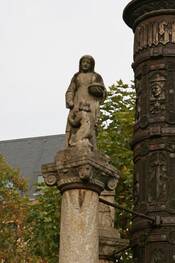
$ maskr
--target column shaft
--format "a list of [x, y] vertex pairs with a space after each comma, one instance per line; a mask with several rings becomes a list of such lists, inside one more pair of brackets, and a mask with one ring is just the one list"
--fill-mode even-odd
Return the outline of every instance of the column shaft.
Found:
[[61, 216], [60, 245], [60, 253], [59, 262], [62, 263], [98, 263], [99, 247], [98, 222], [98, 193], [89, 190], [77, 189], [72, 189], [74, 190], [64, 191], [62, 198]]

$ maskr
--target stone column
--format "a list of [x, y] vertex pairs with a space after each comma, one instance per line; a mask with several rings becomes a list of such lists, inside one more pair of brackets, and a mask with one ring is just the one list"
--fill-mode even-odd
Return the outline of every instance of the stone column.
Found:
[[105, 189], [114, 190], [117, 184], [118, 178], [118, 174], [114, 167], [109, 164], [109, 158], [102, 154], [96, 150], [92, 151], [87, 147], [67, 147], [65, 150], [58, 152], [54, 163], [43, 165], [42, 170], [46, 184], [51, 186], [56, 184], [62, 194], [61, 217], [60, 244], [59, 263], [99, 263], [99, 237], [98, 214], [99, 194]]
[[136, 100], [136, 123], [135, 123], [133, 144], [135, 169], [134, 176], [134, 188], [135, 210], [146, 214], [157, 219], [157, 226], [150, 224], [150, 222], [139, 217], [135, 217], [133, 221], [132, 238], [131, 242], [133, 247], [134, 257], [134, 262], [155, 263], [162, 262], [166, 263], [175, 262], [175, 167], [175, 0], [132, 0], [124, 10], [124, 19], [128, 26], [132, 28], [135, 34], [134, 49], [134, 60], [133, 67], [135, 74]]
[[84, 263], [88, 262], [97, 263], [98, 261], [99, 246], [98, 231], [98, 193], [89, 190], [83, 189], [72, 189], [74, 190], [65, 191], [62, 196], [61, 219], [61, 227], [60, 234], [61, 238], [60, 243], [59, 263], [78, 262]]

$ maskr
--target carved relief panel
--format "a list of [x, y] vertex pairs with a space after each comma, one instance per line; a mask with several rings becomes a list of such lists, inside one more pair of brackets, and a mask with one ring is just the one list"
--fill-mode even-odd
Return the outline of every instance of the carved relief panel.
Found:
[[134, 193], [135, 207], [137, 208], [147, 202], [151, 205], [158, 204], [163, 204], [167, 201], [169, 193], [168, 192], [169, 188], [168, 179], [168, 167], [167, 169], [168, 164], [167, 157], [166, 153], [158, 152], [153, 153], [149, 154], [149, 158], [148, 156], [142, 156], [144, 157], [138, 159], [135, 163], [134, 186]]
[[140, 209], [144, 210], [145, 207], [153, 209], [153, 206], [156, 210], [158, 207], [164, 210], [171, 211], [171, 213], [175, 213], [175, 176], [174, 178], [175, 170], [175, 139], [167, 140], [167, 138], [157, 139], [159, 138], [155, 139], [139, 145], [135, 148], [134, 163], [134, 189], [133, 193], [134, 197], [134, 204], [136, 209]]
[[[167, 118], [167, 122], [170, 124], [175, 124], [175, 67], [174, 60], [172, 64], [170, 60], [168, 66], [168, 103]], [[172, 58], [171, 60], [173, 60]]]
[[161, 116], [165, 114], [166, 106], [166, 100], [165, 91], [166, 79], [165, 74], [162, 73], [158, 71], [155, 72], [150, 74], [149, 75], [149, 104], [150, 104], [149, 108], [149, 112], [151, 116], [161, 115]]
[[[168, 91], [167, 70], [163, 62], [161, 66], [156, 64], [151, 63], [147, 65], [145, 64], [137, 68], [135, 72], [136, 76], [135, 84], [136, 90], [136, 115], [135, 113], [136, 121], [136, 127], [138, 128], [145, 129], [149, 124], [154, 123], [165, 121], [167, 110], [170, 106], [169, 100], [173, 101], [171, 104], [175, 108], [173, 103], [175, 103], [175, 97], [168, 98]], [[175, 89], [174, 87], [173, 92], [171, 87], [171, 95], [174, 91], [175, 94]], [[141, 68], [142, 74], [139, 74]], [[174, 116], [175, 118], [175, 109], [174, 108]], [[175, 76], [175, 70], [174, 73]]]
[[151, 156], [148, 161], [149, 161], [148, 167], [148, 172], [147, 176], [148, 176], [147, 180], [148, 202], [153, 203], [163, 203], [167, 201], [168, 189], [168, 184], [167, 169], [167, 165], [166, 154], [157, 152], [159, 153], [152, 153]]

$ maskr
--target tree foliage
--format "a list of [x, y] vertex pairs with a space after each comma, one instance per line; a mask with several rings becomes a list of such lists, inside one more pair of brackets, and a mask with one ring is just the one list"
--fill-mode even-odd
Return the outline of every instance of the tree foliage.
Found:
[[[101, 108], [101, 127], [99, 131], [98, 140], [99, 148], [107, 154], [111, 159], [112, 164], [118, 169], [120, 175], [120, 179], [116, 191], [115, 200], [116, 198], [116, 203], [126, 208], [131, 209], [133, 208], [132, 188], [133, 180], [133, 156], [130, 145], [132, 138], [134, 121], [135, 109], [135, 92], [133, 86], [129, 86], [125, 84], [120, 80], [109, 88], [107, 100], [106, 100]], [[118, 229], [121, 230], [121, 238], [128, 238], [128, 232], [130, 225], [131, 220], [131, 216], [125, 212], [121, 210], [116, 210], [116, 218], [115, 222]], [[123, 255], [123, 260], [120, 262], [132, 262], [127, 255]]]
[[26, 222], [26, 216], [28, 209], [28, 199], [24, 195], [27, 188], [24, 179], [19, 175], [19, 171], [15, 170], [10, 167], [2, 156], [0, 156], [0, 258], [1, 262], [11, 263], [18, 262], [30, 262], [30, 255], [27, 244], [24, 239], [25, 228]]
[[34, 201], [30, 200], [26, 195], [27, 187], [25, 180], [20, 176], [19, 171], [10, 167], [2, 156], [0, 156], [0, 231], [0, 262], [3, 263], [58, 263], [59, 226], [60, 208], [60, 196], [59, 191], [55, 188], [50, 188], [44, 185], [38, 186], [39, 194]]
[[46, 263], [57, 263], [58, 261], [59, 232], [60, 210], [60, 193], [56, 187], [51, 187], [53, 188], [48, 187], [43, 184], [38, 186], [38, 195], [35, 200], [30, 206], [30, 210], [28, 214], [27, 225], [28, 227], [26, 233], [26, 239], [30, 248], [32, 254], [41, 260], [40, 262]]

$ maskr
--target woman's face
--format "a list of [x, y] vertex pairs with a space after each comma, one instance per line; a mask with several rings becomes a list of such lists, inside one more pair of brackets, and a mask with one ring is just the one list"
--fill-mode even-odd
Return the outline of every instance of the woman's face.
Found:
[[90, 59], [86, 58], [83, 58], [81, 62], [81, 70], [84, 72], [89, 72], [91, 69], [91, 63]]

